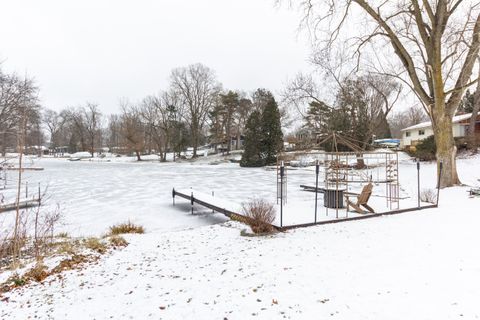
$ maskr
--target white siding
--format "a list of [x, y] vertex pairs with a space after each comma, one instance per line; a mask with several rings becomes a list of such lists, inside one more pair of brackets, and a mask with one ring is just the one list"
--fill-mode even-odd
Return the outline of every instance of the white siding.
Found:
[[[402, 132], [402, 141], [401, 145], [402, 147], [411, 145], [413, 141], [422, 140], [432, 135], [433, 135], [433, 131], [431, 127], [425, 127], [427, 128], [415, 129], [410, 130]], [[420, 131], [424, 131], [424, 135], [420, 135]], [[408, 138], [407, 136], [407, 132], [411, 134]]]
[[[412, 143], [412, 141], [422, 140], [428, 137], [433, 135], [433, 129], [430, 127], [424, 127], [426, 128], [408, 130], [403, 132], [402, 135], [401, 147], [410, 146]], [[459, 123], [454, 123], [452, 128], [454, 137], [464, 137], [465, 135], [465, 126], [464, 126]], [[420, 135], [419, 133], [422, 129], [423, 130], [425, 134], [424, 135]], [[411, 134], [408, 138], [407, 136], [407, 132]]]

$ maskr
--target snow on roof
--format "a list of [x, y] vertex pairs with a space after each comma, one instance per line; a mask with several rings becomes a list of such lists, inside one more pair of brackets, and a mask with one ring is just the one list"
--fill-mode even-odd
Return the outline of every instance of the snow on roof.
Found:
[[[426, 121], [403, 129], [400, 131], [405, 131], [417, 129], [430, 127], [431, 125], [431, 121]], [[471, 113], [467, 113], [469, 114], [458, 115], [453, 117], [452, 121], [453, 123], [457, 123], [461, 121], [470, 119], [472, 115]]]

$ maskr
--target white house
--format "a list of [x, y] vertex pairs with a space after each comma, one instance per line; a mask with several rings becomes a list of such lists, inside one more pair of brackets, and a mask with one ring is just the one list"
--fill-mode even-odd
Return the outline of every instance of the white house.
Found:
[[[420, 141], [434, 134], [430, 120], [426, 122], [420, 123], [413, 126], [402, 129], [402, 136], [401, 147], [406, 147], [415, 145]], [[453, 117], [453, 133], [454, 137], [465, 137], [469, 125], [469, 121], [472, 115], [471, 113]], [[475, 131], [480, 133], [480, 116], [478, 116]]]

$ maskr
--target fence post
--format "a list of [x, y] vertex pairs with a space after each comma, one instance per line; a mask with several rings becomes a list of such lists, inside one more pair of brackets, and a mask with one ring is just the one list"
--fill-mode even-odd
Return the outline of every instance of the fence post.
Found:
[[440, 162], [439, 165], [439, 171], [437, 185], [437, 194], [436, 205], [438, 208], [439, 200], [440, 189], [441, 183], [441, 179], [443, 168], [443, 162]]
[[172, 192], [172, 198], [173, 206], [175, 206], [175, 190], [173, 187]]
[[420, 200], [420, 163], [418, 158], [417, 160], [417, 195], [418, 207], [419, 209], [421, 205]]
[[315, 168], [316, 175], [315, 192], [315, 217], [314, 221], [315, 223], [317, 222], [317, 218], [318, 196], [318, 187], [319, 169], [319, 160], [317, 160], [316, 163], [316, 170]]
[[280, 201], [281, 199], [280, 208], [280, 227], [283, 227], [283, 188], [284, 170], [285, 170], [284, 166], [284, 162], [282, 160], [280, 170]]

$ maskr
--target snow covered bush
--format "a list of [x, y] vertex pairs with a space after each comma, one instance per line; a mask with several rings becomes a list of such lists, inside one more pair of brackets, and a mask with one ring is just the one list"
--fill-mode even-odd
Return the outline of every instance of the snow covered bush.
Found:
[[437, 194], [435, 190], [431, 189], [423, 189], [420, 195], [421, 201], [424, 202], [435, 204], [436, 204], [437, 198]]
[[263, 199], [255, 199], [247, 203], [243, 204], [243, 211], [245, 215], [248, 219], [246, 221], [250, 226], [254, 233], [269, 233], [274, 231], [272, 224], [275, 219], [276, 215], [274, 206], [270, 203]]

